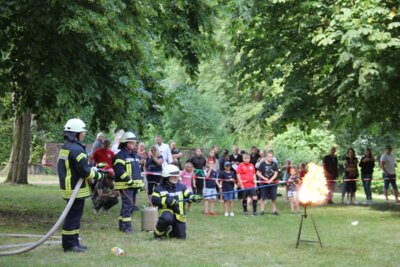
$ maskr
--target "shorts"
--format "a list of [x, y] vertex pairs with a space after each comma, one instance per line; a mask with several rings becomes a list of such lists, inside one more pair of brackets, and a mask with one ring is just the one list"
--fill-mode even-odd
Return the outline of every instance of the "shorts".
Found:
[[[214, 188], [204, 188], [203, 193], [203, 199], [208, 200], [215, 200], [217, 197], [217, 190]], [[212, 195], [214, 196], [206, 197], [206, 196], [208, 195]]]
[[253, 188], [243, 191], [241, 192], [243, 192], [242, 195], [243, 199], [246, 199], [248, 197], [252, 197], [257, 196], [257, 193], [255, 188]]
[[[260, 187], [261, 195], [262, 200], [271, 199], [269, 200], [275, 201], [277, 196], [277, 185], [270, 185], [272, 186]], [[265, 185], [264, 183], [263, 185]]]
[[288, 191], [288, 198], [295, 198], [297, 194], [297, 192], [295, 191]]
[[234, 199], [234, 192], [227, 192], [223, 194], [223, 200], [226, 201], [230, 201]]
[[397, 190], [398, 188], [397, 189], [396, 178], [396, 174], [392, 174], [386, 175], [383, 172], [384, 184], [384, 189], [387, 190], [389, 189], [389, 184], [391, 184], [393, 190]]

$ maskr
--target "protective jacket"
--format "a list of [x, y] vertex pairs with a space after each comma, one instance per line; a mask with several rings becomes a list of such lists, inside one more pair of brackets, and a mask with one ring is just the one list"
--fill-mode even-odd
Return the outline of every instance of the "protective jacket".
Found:
[[140, 158], [136, 153], [132, 152], [125, 148], [117, 153], [113, 159], [113, 166], [115, 174], [115, 189], [118, 190], [132, 188], [139, 188], [143, 186], [143, 183], [141, 175]]
[[153, 192], [151, 201], [153, 205], [157, 206], [159, 209], [159, 213], [160, 215], [165, 212], [173, 213], [178, 221], [182, 222], [186, 222], [186, 214], [184, 208], [184, 201], [177, 202], [180, 200], [189, 198], [192, 194], [186, 187], [185, 185], [179, 183], [177, 184], [171, 184], [167, 182], [168, 178], [164, 178], [162, 183], [156, 187], [155, 191]]
[[75, 187], [79, 179], [83, 178], [84, 180], [78, 192], [77, 199], [89, 197], [91, 194], [89, 183], [89, 179], [99, 179], [103, 175], [99, 173], [90, 168], [88, 164], [87, 153], [85, 149], [85, 146], [78, 141], [73, 134], [69, 135], [68, 134], [64, 137], [66, 138], [66, 143], [62, 147], [59, 152], [57, 167], [61, 192], [63, 198], [68, 199], [70, 198]]

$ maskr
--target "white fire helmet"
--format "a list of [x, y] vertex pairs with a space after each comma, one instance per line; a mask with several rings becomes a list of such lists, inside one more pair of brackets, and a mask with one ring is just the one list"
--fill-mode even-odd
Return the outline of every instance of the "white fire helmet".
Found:
[[82, 132], [86, 132], [86, 126], [84, 122], [81, 119], [75, 118], [68, 120], [64, 127], [64, 131], [74, 132], [78, 133]]
[[126, 132], [121, 136], [120, 141], [120, 143], [133, 142], [137, 142], [137, 138], [135, 134], [131, 132]]
[[[176, 177], [180, 175], [180, 171], [178, 167], [174, 165], [170, 164], [168, 164], [168, 165], [164, 167], [162, 173], [162, 177], [168, 178], [169, 177]], [[178, 181], [178, 179], [169, 179], [169, 181], [173, 183], [177, 183]]]

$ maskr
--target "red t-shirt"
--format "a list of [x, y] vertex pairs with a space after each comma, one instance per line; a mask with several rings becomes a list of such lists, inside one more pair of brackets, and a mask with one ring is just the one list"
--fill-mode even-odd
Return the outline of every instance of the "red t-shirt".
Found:
[[240, 174], [240, 178], [245, 189], [246, 188], [250, 188], [255, 187], [254, 180], [255, 169], [254, 165], [250, 163], [247, 164], [243, 162], [239, 164], [236, 170], [236, 174]]
[[98, 148], [93, 155], [93, 160], [94, 158], [95, 163], [101, 163], [103, 162], [108, 164], [110, 168], [111, 166], [112, 168], [112, 160], [114, 156], [114, 153], [110, 150], [106, 150], [103, 148]]

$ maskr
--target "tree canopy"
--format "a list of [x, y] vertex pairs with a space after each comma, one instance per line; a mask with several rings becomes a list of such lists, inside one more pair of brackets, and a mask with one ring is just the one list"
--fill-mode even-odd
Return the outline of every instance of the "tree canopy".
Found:
[[241, 54], [240, 60], [236, 65], [241, 87], [250, 91], [254, 90], [255, 85], [265, 81], [271, 86], [276, 79], [281, 79], [281, 92], [274, 94], [264, 94], [264, 106], [262, 114], [265, 118], [278, 114], [274, 125], [279, 129], [291, 123], [296, 123], [313, 129], [323, 122], [328, 122], [331, 129], [337, 129], [343, 127], [358, 132], [378, 122], [382, 128], [399, 129], [400, 119], [398, 85], [400, 81], [399, 49], [400, 45], [400, 18], [397, 12], [399, 5], [398, 1], [375, 0], [371, 1], [311, 1], [277, 0], [273, 1], [238, 1], [233, 7], [235, 14], [232, 26], [234, 44], [237, 52]]

